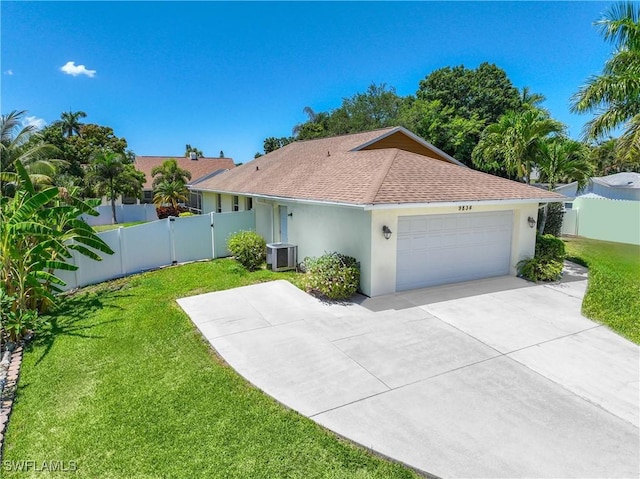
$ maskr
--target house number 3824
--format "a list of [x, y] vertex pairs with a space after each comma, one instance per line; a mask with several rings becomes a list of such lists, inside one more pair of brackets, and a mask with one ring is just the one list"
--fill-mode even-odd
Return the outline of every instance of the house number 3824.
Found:
[[458, 207], [458, 211], [468, 211], [472, 209], [472, 205], [462, 205]]

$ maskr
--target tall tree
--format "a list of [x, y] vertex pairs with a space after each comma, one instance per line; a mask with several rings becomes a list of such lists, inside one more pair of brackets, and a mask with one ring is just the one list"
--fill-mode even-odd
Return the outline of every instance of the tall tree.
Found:
[[189, 157], [191, 153], [195, 153], [197, 158], [200, 158], [204, 156], [202, 150], [199, 149], [189, 144], [185, 144], [185, 157]]
[[61, 128], [63, 136], [69, 137], [80, 134], [80, 130], [83, 124], [79, 120], [82, 118], [86, 118], [87, 114], [82, 111], [78, 111], [74, 112], [70, 111], [68, 112], [63, 112], [61, 115], [61, 120], [59, 121], [59, 125]]
[[145, 180], [144, 174], [134, 168], [133, 164], [129, 163], [119, 154], [108, 151], [104, 151], [97, 154], [90, 164], [86, 180], [91, 188], [100, 196], [106, 196], [111, 203], [113, 224], [117, 223], [115, 204], [115, 200], [121, 195], [136, 197], [140, 198], [142, 190], [142, 186]]
[[294, 137], [283, 137], [279, 138], [273, 137], [269, 137], [264, 140], [263, 146], [265, 155], [272, 152], [294, 141]]
[[628, 1], [615, 4], [595, 24], [606, 41], [612, 44], [615, 50], [606, 62], [600, 75], [591, 76], [572, 98], [571, 111], [582, 113], [586, 112], [596, 114], [585, 126], [585, 137], [593, 139], [601, 139], [620, 126], [624, 128], [622, 139], [618, 146], [622, 149], [621, 155], [640, 157], [640, 4]]
[[184, 183], [180, 181], [176, 181], [164, 180], [155, 186], [154, 191], [154, 204], [157, 206], [161, 206], [170, 204], [176, 213], [178, 212], [178, 203], [187, 201], [189, 192]]
[[473, 151], [473, 161], [475, 166], [482, 170], [518, 179], [530, 184], [530, 179], [532, 168], [537, 162], [541, 153], [541, 145], [553, 135], [563, 133], [564, 125], [549, 117], [547, 113], [534, 108], [520, 111], [510, 111], [499, 118], [498, 122], [490, 125], [484, 130], [478, 144]]
[[57, 169], [65, 163], [53, 157], [59, 152], [54, 146], [43, 141], [35, 126], [23, 124], [26, 111], [14, 111], [0, 117], [0, 172], [14, 172], [16, 162], [20, 162], [29, 174], [32, 182], [37, 186], [52, 183], [52, 178], [56, 173]]
[[155, 187], [162, 182], [181, 182], [184, 186], [191, 178], [191, 173], [187, 170], [180, 168], [177, 163], [176, 159], [170, 159], [163, 162], [161, 166], [154, 167], [151, 172], [153, 179], [153, 187]]
[[475, 69], [467, 69], [462, 65], [454, 67], [447, 67], [434, 71], [424, 79], [420, 81], [417, 97], [427, 101], [440, 100], [443, 107], [452, 107], [457, 115], [468, 119], [475, 113], [479, 119], [484, 121], [488, 124], [495, 122], [503, 114], [510, 110], [516, 110], [520, 105], [519, 93], [507, 76], [505, 71], [495, 65], [484, 62]]
[[539, 153], [536, 157], [536, 166], [539, 172], [539, 182], [548, 184], [548, 189], [552, 191], [558, 184], [576, 181], [579, 189], [582, 189], [593, 175], [594, 167], [590, 160], [590, 150], [588, 146], [581, 142], [561, 137], [557, 137], [540, 143], [539, 148]]

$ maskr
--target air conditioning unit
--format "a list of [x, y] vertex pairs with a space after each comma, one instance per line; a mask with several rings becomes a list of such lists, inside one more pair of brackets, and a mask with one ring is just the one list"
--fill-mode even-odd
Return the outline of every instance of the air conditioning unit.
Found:
[[292, 270], [296, 268], [297, 252], [297, 246], [292, 244], [284, 243], [270, 243], [266, 245], [267, 249], [266, 261], [267, 263], [267, 267], [274, 271], [281, 271]]

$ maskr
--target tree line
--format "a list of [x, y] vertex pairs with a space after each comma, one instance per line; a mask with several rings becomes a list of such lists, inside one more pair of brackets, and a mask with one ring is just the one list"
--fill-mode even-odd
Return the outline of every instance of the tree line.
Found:
[[[302, 110], [308, 117], [306, 122], [295, 125], [289, 137], [269, 137], [264, 140], [264, 153], [268, 153], [295, 140], [305, 140], [354, 133], [393, 126], [404, 126], [468, 166], [515, 180], [530, 182], [533, 173], [539, 173], [538, 181], [554, 186], [560, 182], [577, 180], [582, 186], [591, 175], [605, 175], [621, 171], [640, 171], [640, 7], [632, 2], [622, 2], [612, 6], [595, 24], [604, 38], [614, 49], [601, 74], [587, 79], [570, 100], [572, 112], [594, 114], [585, 127], [581, 141], [569, 139], [565, 125], [554, 119], [543, 106], [546, 97], [525, 87], [519, 90], [512, 84], [505, 71], [493, 64], [483, 63], [474, 69], [458, 66], [441, 68], [432, 72], [420, 81], [416, 93], [405, 97], [399, 96], [394, 88], [384, 84], [372, 84], [365, 91], [343, 99], [340, 107], [324, 112], [316, 112], [308, 106]], [[617, 137], [610, 136], [621, 128], [623, 133]]]

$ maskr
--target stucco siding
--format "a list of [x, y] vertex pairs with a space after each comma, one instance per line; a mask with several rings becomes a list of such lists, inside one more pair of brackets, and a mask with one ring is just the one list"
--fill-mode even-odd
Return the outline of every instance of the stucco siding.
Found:
[[[290, 202], [270, 202], [273, 222], [273, 241], [279, 241], [280, 223], [279, 206], [287, 206], [287, 220], [288, 242], [298, 246], [298, 263], [308, 256], [320, 256], [326, 252], [337, 252], [354, 257], [360, 262], [361, 272], [361, 289], [364, 294], [370, 295], [371, 261], [370, 222], [370, 213], [358, 208], [306, 204]], [[256, 228], [260, 234], [268, 229], [270, 220], [265, 217], [269, 210], [263, 204], [256, 212]]]

